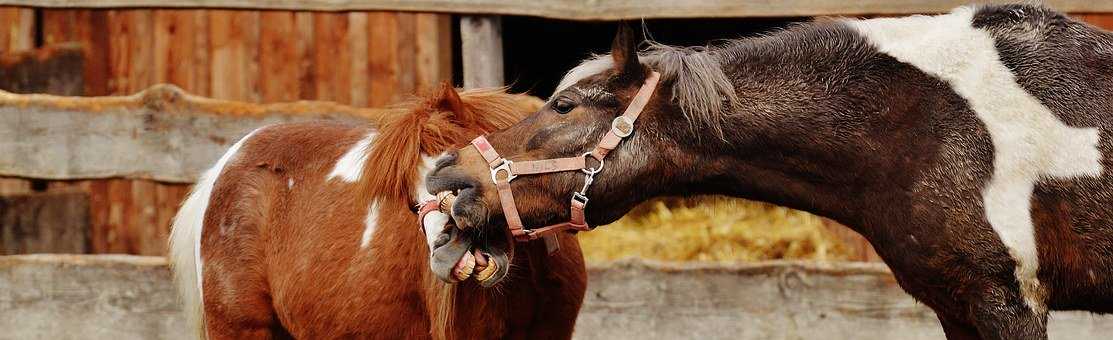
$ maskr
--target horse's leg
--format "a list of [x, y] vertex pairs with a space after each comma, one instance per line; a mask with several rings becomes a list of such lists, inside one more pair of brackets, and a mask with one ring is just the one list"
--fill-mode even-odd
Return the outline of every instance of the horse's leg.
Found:
[[1026, 340], [1047, 340], [1047, 313], [1038, 314], [1026, 305], [1020, 293], [1003, 285], [998, 285], [987, 290], [981, 297], [980, 301], [975, 302], [971, 307], [971, 319], [983, 339], [990, 340], [1003, 340], [1007, 339]]
[[937, 316], [943, 328], [945, 335], [948, 340], [981, 340], [982, 338], [978, 335], [977, 330], [974, 326], [964, 321], [955, 320], [954, 318], [937, 313]]
[[[215, 255], [205, 263], [203, 291], [204, 303], [204, 317], [209, 339], [276, 339], [291, 338], [278, 322], [266, 282], [257, 269], [261, 265], [253, 257], [233, 252], [213, 251]], [[224, 247], [220, 250], [232, 248]]]

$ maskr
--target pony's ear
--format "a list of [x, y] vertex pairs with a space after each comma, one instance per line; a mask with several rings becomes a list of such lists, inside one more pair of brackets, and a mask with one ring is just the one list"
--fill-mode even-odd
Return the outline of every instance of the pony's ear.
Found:
[[432, 101], [435, 108], [446, 111], [451, 112], [455, 121], [462, 123], [467, 123], [472, 122], [474, 117], [470, 117], [470, 112], [466, 108], [459, 94], [451, 82], [446, 81], [441, 83], [440, 88], [436, 91]]
[[616, 35], [612, 44], [611, 54], [614, 60], [614, 64], [618, 75], [623, 76], [634, 76], [634, 78], [639, 78], [645, 75], [645, 66], [640, 63], [638, 56], [638, 48], [640, 41], [636, 38], [636, 34], [631, 25], [627, 22], [621, 22]]

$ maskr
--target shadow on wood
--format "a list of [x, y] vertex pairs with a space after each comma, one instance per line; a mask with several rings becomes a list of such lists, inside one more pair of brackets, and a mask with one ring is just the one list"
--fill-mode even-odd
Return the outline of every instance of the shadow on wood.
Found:
[[43, 193], [36, 194], [0, 196], [0, 255], [40, 253], [87, 253], [89, 249], [90, 220], [88, 195], [83, 193]]

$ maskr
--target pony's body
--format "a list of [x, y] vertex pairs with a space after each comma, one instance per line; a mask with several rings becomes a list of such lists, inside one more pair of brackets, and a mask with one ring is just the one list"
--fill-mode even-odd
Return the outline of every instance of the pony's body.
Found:
[[[308, 339], [349, 338], [374, 339], [477, 338], [569, 338], [585, 287], [583, 260], [574, 236], [562, 235], [565, 246], [559, 254], [547, 257], [543, 246], [530, 245], [514, 265], [513, 279], [496, 289], [483, 289], [472, 281], [450, 286], [437, 280], [427, 268], [430, 249], [410, 207], [424, 189], [417, 179], [425, 164], [409, 169], [421, 152], [440, 152], [422, 135], [419, 150], [411, 150], [404, 142], [393, 146], [376, 143], [395, 143], [406, 134], [446, 133], [449, 126], [426, 130], [422, 125], [388, 124], [381, 129], [409, 129], [393, 134], [364, 125], [329, 122], [313, 122], [268, 126], [254, 131], [232, 148], [201, 180], [175, 222], [174, 261], [183, 290], [203, 296], [203, 331], [212, 339], [233, 339], [293, 337]], [[368, 181], [396, 180], [412, 188], [402, 196], [375, 190], [368, 196]], [[201, 271], [200, 291], [191, 288], [188, 269]], [[190, 239], [180, 231], [200, 228], [200, 239]], [[199, 265], [189, 264], [193, 246], [200, 250]], [[190, 225], [190, 214], [203, 216], [203, 225]], [[484, 114], [482, 105], [474, 104], [478, 114]], [[391, 155], [371, 155], [380, 151]]]
[[[551, 107], [504, 131], [488, 136], [494, 146], [518, 159], [551, 158], [581, 146], [568, 136], [586, 135], [589, 142], [598, 138], [650, 69], [662, 73], [662, 84], [630, 139], [618, 147], [593, 185], [587, 219], [595, 225], [610, 222], [641, 200], [659, 195], [724, 194], [776, 203], [832, 217], [863, 234], [892, 269], [903, 289], [936, 311], [949, 339], [1045, 339], [1047, 309], [1076, 309], [1113, 313], [1113, 176], [1110, 172], [1113, 124], [1113, 35], [1044, 8], [1024, 5], [960, 8], [946, 15], [866, 20], [823, 20], [753, 39], [740, 39], [721, 46], [695, 50], [660, 47], [634, 58], [631, 45], [617, 39], [614, 54], [591, 60], [570, 72], [550, 103], [573, 102], [581, 113], [554, 114]], [[434, 190], [458, 190], [439, 178], [482, 174], [484, 164], [463, 148], [456, 163], [434, 171], [429, 181]], [[548, 199], [577, 188], [575, 178], [554, 176], [543, 182], [520, 181], [515, 189]], [[525, 223], [539, 225], [567, 217], [541, 199], [518, 203]], [[546, 128], [564, 119], [577, 121], [578, 130]], [[474, 184], [483, 201], [493, 202], [485, 184]], [[457, 204], [456, 209], [478, 215], [482, 206]], [[507, 141], [530, 140], [523, 148]]]

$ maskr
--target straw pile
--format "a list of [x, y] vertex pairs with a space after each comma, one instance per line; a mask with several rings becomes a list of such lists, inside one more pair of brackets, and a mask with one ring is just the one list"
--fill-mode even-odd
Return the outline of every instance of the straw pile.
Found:
[[850, 251], [839, 238], [824, 227], [822, 219], [810, 214], [768, 204], [729, 198], [705, 197], [693, 199], [663, 199], [646, 202], [618, 221], [579, 236], [587, 260], [594, 262], [634, 257], [670, 261], [699, 261], [728, 262], [782, 259], [841, 260], [848, 258]]

